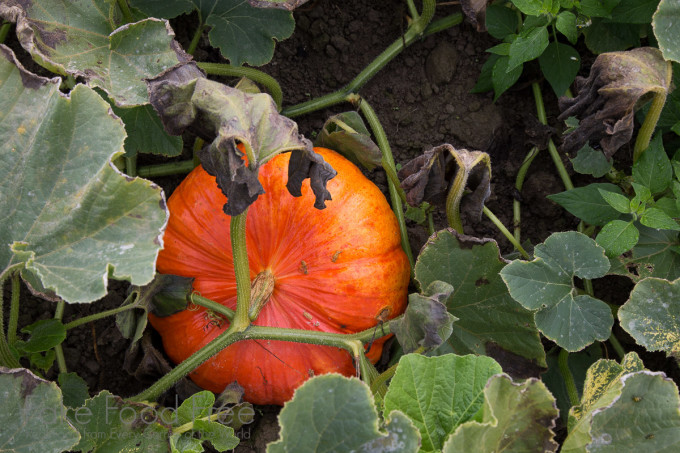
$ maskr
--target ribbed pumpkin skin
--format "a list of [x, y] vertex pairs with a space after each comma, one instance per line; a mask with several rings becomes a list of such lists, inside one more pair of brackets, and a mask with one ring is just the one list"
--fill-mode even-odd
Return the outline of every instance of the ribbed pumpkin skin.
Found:
[[[332, 199], [323, 211], [313, 208], [314, 198], [307, 179], [302, 188], [303, 197], [294, 198], [285, 188], [289, 153], [278, 155], [260, 169], [260, 179], [265, 191], [249, 209], [246, 228], [251, 280], [265, 269], [270, 269], [275, 278], [274, 292], [254, 324], [260, 325], [344, 333], [358, 332], [376, 325], [378, 317], [387, 307], [390, 319], [404, 312], [409, 278], [408, 261], [401, 247], [397, 222], [383, 194], [352, 163], [333, 151], [317, 148], [317, 152], [338, 171], [338, 175], [327, 183]], [[164, 248], [158, 257], [158, 271], [195, 278], [194, 289], [203, 296], [235, 309], [236, 291], [229, 231], [230, 218], [221, 211], [226, 199], [217, 186], [214, 178], [198, 167], [182, 182], [169, 199], [170, 220], [164, 237]], [[294, 390], [311, 376], [331, 372], [350, 376], [355, 374], [355, 367], [349, 353], [339, 348], [278, 341], [247, 340], [233, 344], [195, 370], [190, 376], [199, 386], [218, 393], [235, 380], [245, 389], [245, 399], [255, 404], [282, 404], [291, 398]], [[149, 315], [152, 326], [161, 334], [166, 353], [177, 364], [228, 328], [228, 321], [218, 326], [202, 308], [194, 311], [187, 310], [165, 318]], [[380, 356], [383, 341], [375, 341], [368, 357], [374, 361]]]

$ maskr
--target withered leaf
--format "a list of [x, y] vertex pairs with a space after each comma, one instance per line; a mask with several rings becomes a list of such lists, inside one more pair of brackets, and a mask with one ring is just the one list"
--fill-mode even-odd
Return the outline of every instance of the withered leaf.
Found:
[[492, 1], [490, 0], [461, 0], [460, 3], [463, 12], [471, 24], [475, 26], [478, 32], [486, 31], [485, 21], [487, 5]]
[[574, 115], [580, 120], [579, 127], [565, 136], [561, 149], [566, 153], [574, 153], [586, 144], [599, 141], [605, 155], [608, 159], [622, 146], [631, 140], [633, 132], [634, 111], [642, 106], [654, 92], [668, 91], [671, 81], [670, 62], [666, 62], [658, 49], [646, 47], [626, 51], [605, 53], [598, 56], [593, 64], [588, 78], [577, 77], [575, 84], [578, 95], [574, 98], [561, 97], [559, 101], [561, 113], [558, 119], [563, 120]]
[[[461, 192], [452, 196], [457, 197], [456, 210], [460, 205], [462, 199], [463, 212], [475, 223], [481, 219], [484, 204], [490, 195], [490, 181], [491, 175], [489, 154], [478, 151], [470, 151], [466, 149], [457, 149], [449, 144], [444, 144], [427, 151], [404, 165], [398, 175], [402, 181], [402, 187], [405, 191], [407, 202], [414, 207], [425, 201], [434, 204], [443, 204], [447, 197], [447, 191], [456, 189]], [[460, 183], [460, 187], [453, 187], [456, 180]], [[463, 198], [463, 190], [471, 192]]]
[[[264, 192], [257, 178], [259, 167], [281, 152], [293, 151], [290, 161], [287, 187], [293, 196], [300, 196], [301, 181], [311, 177], [311, 186], [316, 198], [315, 207], [322, 209], [331, 196], [326, 189], [326, 182], [336, 175], [335, 170], [313, 151], [311, 142], [298, 133], [297, 123], [279, 114], [271, 97], [264, 93], [245, 93], [237, 89], [207, 79], [193, 63], [189, 62], [175, 67], [148, 81], [151, 103], [158, 112], [168, 133], [176, 135], [188, 130], [198, 135], [209, 143], [199, 155], [204, 168], [217, 179], [218, 185], [228, 199], [223, 210], [232, 217], [241, 213]], [[239, 149], [238, 145], [243, 145], [243, 152]]]
[[356, 111], [350, 111], [334, 115], [327, 119], [319, 135], [316, 140], [316, 146], [324, 147], [335, 150], [354, 163], [358, 166], [362, 166], [368, 170], [372, 170], [377, 166], [381, 165], [382, 153], [376, 143], [371, 139], [370, 134], [361, 117]]
[[454, 289], [450, 284], [440, 281], [434, 281], [426, 289], [423, 294], [414, 293], [409, 295], [409, 302], [404, 316], [390, 323], [391, 329], [397, 338], [405, 353], [410, 353], [421, 347], [431, 350], [436, 348], [449, 338], [452, 332], [452, 324], [458, 319], [448, 312], [445, 304]]

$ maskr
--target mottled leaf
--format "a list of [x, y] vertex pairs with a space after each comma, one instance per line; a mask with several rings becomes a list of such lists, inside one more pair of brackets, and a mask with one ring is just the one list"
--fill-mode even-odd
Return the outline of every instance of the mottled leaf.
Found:
[[17, 23], [18, 38], [23, 46], [37, 62], [53, 72], [81, 77], [92, 87], [100, 87], [108, 93], [118, 106], [140, 105], [148, 103], [148, 96], [144, 79], [155, 76], [164, 70], [190, 58], [174, 40], [174, 34], [167, 21], [148, 19], [135, 23], [123, 25], [121, 12], [116, 5], [104, 0], [77, 0], [64, 3], [58, 0], [43, 0], [31, 2], [9, 0], [0, 4], [0, 16]]
[[587, 373], [580, 405], [573, 406], [569, 413], [569, 434], [563, 445], [562, 453], [573, 453], [585, 451], [585, 447], [591, 440], [590, 432], [593, 413], [597, 410], [608, 405], [619, 395], [622, 386], [621, 379], [624, 375], [643, 370], [644, 366], [641, 360], [636, 353], [627, 353], [620, 364], [613, 360], [599, 360], [590, 367]]
[[555, 434], [553, 430], [558, 414], [554, 398], [542, 382], [536, 379], [529, 379], [521, 383], [514, 383], [507, 375], [497, 375], [490, 378], [484, 390], [484, 404], [481, 411], [481, 420], [463, 423], [448, 439], [443, 448], [443, 453], [474, 452], [493, 452], [522, 453], [536, 451], [547, 453], [557, 451], [558, 445], [553, 439]]
[[316, 196], [315, 207], [322, 210], [330, 196], [325, 183], [337, 173], [312, 148], [311, 142], [298, 133], [297, 124], [278, 113], [276, 106], [268, 93], [250, 94], [207, 79], [194, 64], [190, 63], [173, 69], [150, 81], [149, 86], [151, 103], [158, 112], [168, 132], [177, 136], [187, 129], [209, 142], [199, 155], [203, 166], [207, 172], [216, 177], [218, 185], [229, 200], [223, 208], [228, 215], [239, 215], [264, 191], [258, 179], [258, 168], [278, 153], [292, 151], [289, 166], [287, 187], [292, 196], [300, 196], [301, 181], [309, 177], [312, 189]]
[[391, 330], [395, 335], [405, 353], [410, 353], [422, 346], [426, 350], [435, 349], [448, 339], [452, 332], [452, 325], [457, 319], [447, 311], [445, 302], [454, 290], [452, 286], [445, 282], [435, 281], [428, 286], [423, 294], [415, 293], [409, 295], [409, 302], [403, 317], [398, 318], [390, 323]]
[[501, 367], [491, 358], [479, 356], [457, 356], [452, 354], [436, 357], [428, 357], [412, 354], [402, 356], [386, 395], [384, 402], [386, 412], [397, 410], [406, 414], [420, 431], [422, 438], [422, 451], [435, 451], [441, 449], [448, 435], [460, 425], [471, 419], [482, 406], [484, 389], [490, 377], [501, 372]]
[[677, 385], [662, 373], [653, 373], [649, 371], [640, 371], [623, 376], [620, 380], [622, 385], [620, 393], [612, 403], [593, 412], [591, 426], [592, 441], [586, 448], [589, 453], [618, 453], [625, 451], [673, 452], [680, 449], [680, 402]]
[[381, 165], [382, 153], [379, 148], [370, 137], [370, 133], [364, 124], [359, 114], [354, 111], [350, 111], [331, 116], [325, 123], [314, 145], [331, 149], [340, 153], [358, 166], [371, 170], [377, 166]]
[[617, 150], [631, 139], [633, 131], [633, 116], [636, 109], [642, 106], [637, 104], [645, 94], [661, 91], [668, 92], [671, 80], [671, 64], [665, 61], [658, 49], [646, 47], [627, 51], [606, 53], [598, 56], [593, 64], [588, 78], [577, 77], [576, 82], [577, 97], [572, 98], [562, 97], [559, 101], [561, 112], [559, 119], [563, 120], [571, 116], [577, 116], [580, 121], [579, 128], [565, 136], [562, 148], [565, 153], [574, 153], [587, 143], [599, 142], [605, 155], [610, 158]]
[[641, 345], [651, 351], [663, 351], [680, 360], [680, 280], [671, 281], [655, 278], [646, 278], [638, 282], [630, 294], [630, 298], [619, 310], [618, 314], [622, 327]]
[[62, 394], [56, 384], [39, 378], [27, 369], [10, 369], [0, 366], [0, 408], [0, 427], [0, 451], [23, 453], [59, 453], [70, 449], [79, 441], [79, 434], [64, 415], [66, 410], [62, 403]]
[[511, 296], [529, 310], [534, 310], [536, 326], [546, 336], [568, 351], [579, 351], [596, 340], [605, 340], [610, 334], [613, 321], [610, 309], [604, 302], [586, 295], [574, 296], [575, 291], [573, 278], [590, 279], [604, 276], [611, 266], [602, 249], [591, 239], [583, 234], [571, 231], [552, 234], [544, 243], [536, 246], [534, 252], [536, 258], [531, 262], [515, 260], [499, 272], [507, 285]]
[[335, 374], [325, 374], [308, 380], [295, 391], [293, 399], [286, 403], [279, 415], [280, 432], [278, 441], [268, 445], [267, 453], [310, 453], [324, 451], [368, 451], [381, 452], [390, 450], [377, 448], [376, 441], [381, 442], [384, 438], [397, 436], [404, 439], [404, 445], [409, 445], [411, 449], [404, 449], [403, 452], [417, 452], [418, 431], [401, 416], [397, 416], [399, 428], [405, 430], [401, 433], [395, 433], [393, 429], [383, 434], [378, 428], [378, 414], [369, 388], [362, 382], [355, 378], [348, 378]]
[[197, 10], [205, 25], [210, 28], [208, 35], [211, 44], [219, 49], [223, 56], [237, 67], [247, 63], [253, 66], [259, 66], [267, 63], [272, 59], [276, 41], [288, 38], [293, 32], [295, 23], [291, 13], [285, 9], [263, 8], [253, 7], [245, 0], [169, 0], [165, 1], [149, 0], [132, 0], [131, 5], [154, 17], [172, 18], [182, 13], [186, 13]]
[[168, 217], [161, 189], [148, 181], [126, 177], [111, 166], [110, 161], [123, 153], [124, 130], [121, 121], [111, 116], [108, 104], [93, 90], [83, 85], [77, 85], [66, 98], [58, 91], [59, 79], [42, 79], [17, 66], [11, 50], [0, 46], [0, 111], [2, 115], [0, 154], [0, 210], [5, 214], [0, 223], [0, 272], [16, 264], [23, 264], [22, 276], [40, 289], [52, 291], [69, 302], [89, 302], [105, 296], [108, 277], [127, 280], [138, 285], [149, 283], [154, 274], [156, 257], [162, 244], [160, 238]]
[[415, 267], [415, 278], [425, 289], [436, 280], [443, 281], [453, 286], [455, 292], [445, 301], [449, 312], [459, 320], [453, 324], [453, 332], [447, 343], [458, 354], [476, 353], [485, 355], [487, 346], [491, 344], [518, 355], [545, 367], [545, 354], [531, 312], [525, 309], [511, 297], [498, 272], [507, 264], [500, 256], [497, 244], [491, 240], [481, 240], [459, 236], [451, 230], [442, 230], [430, 239], [418, 257]]

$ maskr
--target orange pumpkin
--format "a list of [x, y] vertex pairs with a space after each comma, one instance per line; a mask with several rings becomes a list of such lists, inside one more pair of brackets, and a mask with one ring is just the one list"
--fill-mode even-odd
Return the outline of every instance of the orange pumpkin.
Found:
[[[280, 154], [260, 168], [259, 177], [265, 191], [248, 210], [246, 229], [251, 281], [268, 270], [274, 278], [273, 292], [253, 324], [258, 325], [352, 334], [376, 326], [379, 320], [395, 317], [404, 311], [409, 277], [408, 261], [401, 247], [397, 221], [384, 196], [351, 162], [333, 151], [317, 148], [317, 152], [337, 170], [338, 175], [327, 183], [332, 199], [324, 210], [314, 209], [314, 196], [307, 180], [303, 185], [301, 198], [291, 197], [286, 188], [289, 154]], [[164, 237], [164, 248], [158, 257], [158, 270], [163, 273], [194, 277], [194, 291], [235, 310], [236, 290], [230, 239], [230, 218], [221, 211], [226, 199], [217, 186], [214, 178], [198, 166], [169, 197], [170, 219]], [[356, 373], [350, 353], [339, 348], [281, 341], [246, 340], [231, 345], [190, 374], [191, 379], [205, 389], [220, 393], [230, 382], [237, 381], [245, 390], [245, 399], [256, 404], [282, 404], [291, 398], [295, 389], [311, 376], [331, 372], [350, 376]], [[161, 334], [166, 353], [176, 363], [181, 362], [225, 330], [229, 323], [200, 307], [165, 317], [149, 316], [151, 324]], [[381, 354], [384, 338], [373, 343], [367, 357], [375, 362]]]

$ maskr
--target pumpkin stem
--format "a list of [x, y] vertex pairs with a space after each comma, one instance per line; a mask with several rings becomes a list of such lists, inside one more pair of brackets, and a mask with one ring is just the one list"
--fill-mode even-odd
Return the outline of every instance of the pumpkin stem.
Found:
[[250, 320], [253, 321], [257, 318], [262, 309], [269, 300], [273, 292], [275, 284], [275, 279], [273, 274], [270, 269], [265, 269], [254, 278], [251, 284], [251, 301], [248, 313]]

